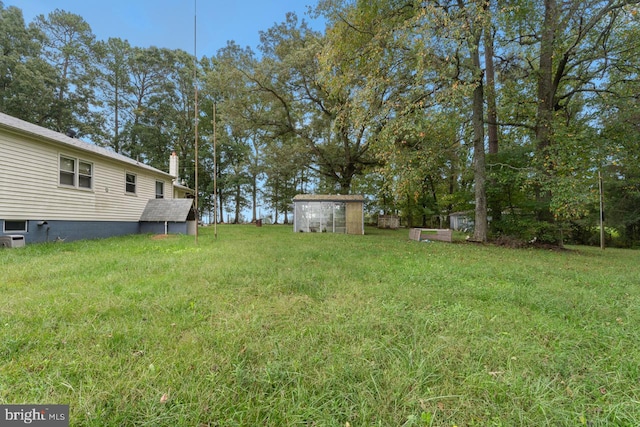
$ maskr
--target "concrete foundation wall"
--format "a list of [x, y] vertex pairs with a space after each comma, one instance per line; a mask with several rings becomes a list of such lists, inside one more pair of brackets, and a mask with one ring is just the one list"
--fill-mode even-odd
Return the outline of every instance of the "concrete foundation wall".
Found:
[[0, 219], [0, 234], [21, 235], [25, 236], [25, 244], [33, 243], [52, 242], [58, 240], [70, 241], [86, 239], [94, 239], [133, 234], [140, 233], [140, 222], [109, 221], [66, 221], [54, 220], [48, 221], [44, 224], [38, 225], [43, 221], [37, 220], [28, 220], [27, 232], [7, 231], [3, 233], [4, 227], [4, 220]]

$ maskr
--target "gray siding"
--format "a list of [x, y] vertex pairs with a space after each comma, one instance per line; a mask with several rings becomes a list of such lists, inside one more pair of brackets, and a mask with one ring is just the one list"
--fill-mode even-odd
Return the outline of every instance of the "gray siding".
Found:
[[[53, 242], [61, 240], [66, 242], [76, 240], [106, 238], [116, 236], [120, 236], [139, 233], [140, 225], [137, 221], [132, 222], [120, 221], [65, 221], [53, 220], [46, 223], [47, 224], [37, 225], [42, 221], [28, 221], [28, 232], [8, 232], [5, 234], [15, 234], [25, 236], [25, 243], [32, 243]], [[0, 218], [0, 235], [4, 227], [4, 221]]]

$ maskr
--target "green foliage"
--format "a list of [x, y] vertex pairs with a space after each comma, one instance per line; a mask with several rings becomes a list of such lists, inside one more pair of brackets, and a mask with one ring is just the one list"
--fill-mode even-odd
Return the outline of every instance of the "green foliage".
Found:
[[[604, 182], [605, 206], [605, 218], [607, 225], [614, 227], [621, 233], [621, 240], [626, 246], [636, 245], [640, 239], [640, 117], [636, 106], [637, 102], [636, 95], [640, 89], [638, 79], [637, 50], [630, 49], [621, 53], [621, 64], [610, 77], [611, 87], [617, 92], [629, 95], [620, 97], [604, 96], [600, 107], [602, 111], [602, 121], [604, 125], [603, 136], [606, 143], [607, 150], [601, 161], [601, 170]], [[632, 18], [623, 32], [623, 41], [633, 47], [640, 31], [635, 10], [631, 9]]]
[[75, 130], [77, 137], [99, 135], [100, 120], [98, 115], [91, 111], [98, 106], [96, 98], [96, 71], [97, 67], [95, 37], [89, 25], [81, 16], [58, 9], [46, 16], [40, 15], [35, 18], [33, 25], [40, 30], [43, 35], [43, 43], [42, 58], [49, 64], [56, 69], [56, 77], [54, 85], [54, 100], [49, 110], [50, 114], [44, 122], [45, 126], [62, 133]]
[[169, 236], [161, 240], [144, 235], [102, 240], [30, 245], [24, 248], [0, 250], [0, 288], [4, 303], [0, 311], [0, 403], [69, 403], [72, 426], [125, 425], [188, 426], [198, 425], [453, 426], [576, 425], [636, 425], [640, 422], [639, 347], [640, 296], [637, 251], [575, 247], [568, 251], [512, 250], [486, 245], [409, 242], [405, 231], [367, 229], [366, 236], [296, 233], [289, 227], [220, 226], [217, 240], [211, 228], [201, 228], [197, 246], [191, 236]]
[[21, 10], [15, 7], [5, 8], [0, 1], [0, 27], [2, 31], [0, 38], [0, 48], [2, 52], [0, 59], [0, 67], [2, 71], [0, 77], [0, 111], [36, 123], [43, 123], [50, 112], [50, 108], [54, 101], [54, 87], [56, 79], [56, 70], [41, 58], [42, 50], [41, 46], [45, 36], [41, 31], [32, 26], [26, 28]]
[[497, 200], [507, 209], [512, 209], [521, 205], [522, 199], [526, 196], [523, 191], [528, 176], [531, 172], [528, 166], [528, 159], [529, 151], [522, 148], [502, 150], [499, 154], [488, 156], [487, 160], [489, 172], [489, 180], [491, 184], [489, 193], [492, 200]]
[[527, 243], [536, 244], [547, 244], [556, 246], [563, 244], [560, 233], [561, 229], [559, 224], [542, 221], [538, 221], [533, 215], [511, 214], [504, 214], [500, 219], [492, 222], [492, 231], [496, 240], [501, 241], [505, 235], [510, 239], [514, 239], [520, 245], [526, 245]]
[[[365, 192], [382, 211], [404, 212], [405, 217], [422, 224], [455, 211], [477, 210], [482, 218], [485, 192], [493, 235], [524, 229], [513, 237], [541, 237], [565, 224], [580, 224], [578, 235], [596, 225], [598, 170], [604, 175], [608, 219], [628, 246], [640, 240], [637, 188], [639, 156], [637, 104], [640, 38], [637, 4], [624, 0], [543, 2], [527, 0], [512, 2], [444, 0], [439, 2], [322, 0], [314, 11], [326, 19], [326, 32], [320, 33], [292, 14], [262, 32], [257, 53], [231, 42], [213, 57], [197, 60], [184, 51], [130, 46], [120, 38], [98, 41], [81, 16], [57, 10], [26, 25], [19, 8], [0, 6], [0, 47], [4, 53], [0, 59], [0, 111], [64, 132], [73, 129], [81, 136], [164, 170], [170, 153], [175, 150], [182, 160], [180, 174], [189, 186], [195, 186], [195, 86], [200, 90], [198, 142], [202, 208], [210, 208], [214, 162], [219, 165], [219, 204], [236, 213], [246, 202], [255, 212], [259, 197], [281, 216], [296, 192]], [[219, 153], [213, 159], [212, 105], [218, 106]], [[491, 139], [492, 155], [483, 163], [485, 129], [498, 131]], [[504, 214], [525, 218], [521, 228], [501, 222]], [[550, 224], [531, 228], [530, 218]], [[363, 184], [371, 176], [375, 185]]]

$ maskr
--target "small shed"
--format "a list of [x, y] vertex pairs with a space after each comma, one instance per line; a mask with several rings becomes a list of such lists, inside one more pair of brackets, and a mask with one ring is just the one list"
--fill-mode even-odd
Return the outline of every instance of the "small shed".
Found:
[[195, 208], [193, 207], [194, 199], [153, 199], [149, 200], [140, 218], [140, 233], [165, 234], [180, 234], [195, 235], [197, 225]]
[[474, 225], [473, 214], [472, 212], [465, 211], [461, 212], [454, 212], [449, 214], [449, 224], [451, 229], [461, 231], [473, 228]]
[[320, 195], [300, 194], [293, 197], [294, 207], [294, 232], [322, 232], [364, 235], [364, 197], [360, 195]]
[[384, 215], [380, 214], [378, 217], [378, 223], [377, 227], [381, 229], [398, 229], [400, 226], [400, 219], [398, 215]]

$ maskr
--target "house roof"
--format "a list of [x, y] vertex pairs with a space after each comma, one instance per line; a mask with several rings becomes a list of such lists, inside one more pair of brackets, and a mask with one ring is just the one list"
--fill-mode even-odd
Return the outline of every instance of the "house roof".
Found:
[[0, 112], [0, 127], [24, 134], [30, 135], [59, 145], [77, 149], [119, 162], [174, 178], [170, 174], [105, 148], [78, 139], [72, 138], [66, 135], [28, 122]]
[[305, 194], [297, 194], [293, 199], [294, 202], [301, 201], [344, 201], [342, 202], [350, 201], [363, 202], [365, 198], [361, 195], [327, 195]]
[[147, 204], [141, 216], [140, 221], [145, 222], [162, 222], [166, 221], [171, 222], [183, 222], [187, 220], [192, 209], [194, 199], [150, 199]]
[[182, 190], [191, 194], [195, 194], [195, 191], [189, 187], [185, 186], [186, 185], [178, 184], [175, 180], [172, 187]]
[[457, 212], [453, 212], [449, 213], [449, 216], [461, 217], [464, 216], [469, 216], [474, 214], [474, 211], [459, 211]]

